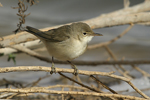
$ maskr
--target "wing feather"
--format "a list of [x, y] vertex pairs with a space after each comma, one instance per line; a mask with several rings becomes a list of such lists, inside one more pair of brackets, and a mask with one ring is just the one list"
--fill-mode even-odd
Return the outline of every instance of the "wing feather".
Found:
[[32, 27], [28, 26], [26, 26], [27, 30], [26, 31], [36, 36], [41, 39], [43, 39], [47, 41], [54, 42], [61, 42], [66, 40], [70, 38], [70, 33], [69, 35], [71, 28], [70, 30], [70, 26], [66, 25], [61, 27], [60, 27], [56, 29], [54, 29], [47, 31], [44, 32]]

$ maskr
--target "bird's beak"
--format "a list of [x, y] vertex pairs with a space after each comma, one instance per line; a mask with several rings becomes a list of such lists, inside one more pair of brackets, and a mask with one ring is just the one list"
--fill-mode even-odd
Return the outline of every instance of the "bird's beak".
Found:
[[91, 35], [96, 36], [104, 36], [102, 34], [98, 33], [94, 33]]

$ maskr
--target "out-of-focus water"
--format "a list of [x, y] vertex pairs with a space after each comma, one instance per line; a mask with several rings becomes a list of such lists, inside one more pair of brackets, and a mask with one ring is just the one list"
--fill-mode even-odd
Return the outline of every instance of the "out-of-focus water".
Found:
[[[39, 0], [39, 3], [31, 7], [28, 7], [28, 9], [27, 13], [31, 12], [31, 16], [30, 14], [26, 19], [26, 23], [24, 26], [28, 25], [31, 26], [38, 28], [43, 28], [52, 26], [62, 24], [78, 21], [80, 21], [95, 17], [105, 13], [108, 13], [123, 8], [123, 0]], [[125, 56], [125, 59], [133, 59], [137, 60], [144, 59], [150, 59], [150, 35], [149, 26], [147, 26], [135, 25], [127, 34], [117, 41], [109, 46], [119, 59], [120, 59]], [[11, 7], [16, 7], [18, 1], [16, 0], [2, 0], [0, 1], [4, 7], [0, 7], [0, 36], [6, 36], [4, 35], [14, 34], [11, 32], [16, 29], [18, 21], [19, 22], [16, 9], [12, 9]], [[7, 62], [7, 56], [3, 57], [0, 57], [0, 67], [19, 66], [27, 65], [28, 66], [51, 66], [51, 64], [44, 62], [38, 60], [25, 54], [18, 54], [16, 57], [17, 63], [15, 66], [11, 60], [11, 62]], [[98, 29], [93, 30], [96, 32], [102, 33], [105, 36], [101, 37], [96, 37], [89, 43], [91, 44], [108, 41], [109, 40], [117, 36], [118, 35], [128, 27], [128, 25], [124, 25], [122, 26], [118, 26], [106, 28]], [[37, 79], [43, 76], [47, 73], [41, 72], [19, 72], [19, 76], [15, 73], [1, 73], [0, 75], [0, 79], [4, 77], [8, 79], [25, 81], [27, 80], [32, 82], [32, 81]], [[77, 59], [78, 60], [106, 60], [109, 56], [106, 51], [102, 48], [94, 50], [88, 51]], [[97, 67], [88, 67], [88, 70], [103, 71], [109, 71], [113, 68], [109, 66], [99, 66]], [[131, 6], [135, 4], [137, 4], [142, 2], [145, 0], [130, 0], [131, 2]], [[54, 78], [58, 75], [54, 76], [53, 74], [53, 78], [43, 81], [42, 85], [43, 84], [46, 84]], [[58, 65], [55, 67], [67, 68], [71, 67], [68, 65]], [[141, 65], [143, 69], [149, 72], [150, 72], [150, 70], [145, 66]], [[82, 67], [78, 66], [78, 69], [87, 70], [86, 66]], [[133, 73], [137, 76], [139, 75], [135, 73]], [[50, 84], [57, 84], [54, 82]], [[48, 55], [47, 53], [43, 53], [43, 54]], [[130, 69], [129, 67], [128, 65], [128, 69]]]

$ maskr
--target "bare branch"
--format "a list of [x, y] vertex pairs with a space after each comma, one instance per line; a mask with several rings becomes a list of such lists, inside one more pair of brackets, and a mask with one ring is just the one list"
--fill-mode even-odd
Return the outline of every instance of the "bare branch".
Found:
[[[19, 46], [22, 46], [27, 48], [31, 48], [31, 49], [36, 46], [39, 46], [43, 44], [42, 42], [39, 42], [39, 40], [34, 40], [36, 41], [31, 41], [24, 43], [19, 44]], [[12, 53], [19, 52], [17, 51], [19, 50], [8, 47], [5, 47], [7, 48], [2, 48], [0, 49], [0, 53], [4, 53], [2, 54], [7, 55]], [[15, 44], [14, 46], [16, 46]]]
[[89, 76], [100, 84], [105, 88], [111, 92], [115, 94], [119, 94], [117, 92], [107, 86], [95, 77], [92, 75]]
[[[123, 77], [112, 74], [112, 72], [108, 73], [104, 72], [96, 72], [79, 70], [78, 73], [78, 74], [89, 75], [99, 75], [106, 76], [122, 80], [126, 82], [134, 89], [136, 90], [134, 91], [136, 91], [144, 97], [146, 98], [150, 98], [148, 96], [143, 93], [130, 82], [130, 79]], [[22, 66], [18, 67], [10, 67], [0, 68], [0, 73], [12, 72], [19, 71], [41, 71], [50, 72], [51, 70], [51, 68], [49, 67], [35, 66], [29, 67], [25, 66]], [[60, 75], [61, 72], [69, 73], [73, 73], [74, 71], [74, 69], [66, 69], [56, 68], [56, 73], [57, 71]]]
[[[102, 17], [98, 17], [88, 20], [82, 22], [84, 22], [90, 25], [92, 29], [99, 28], [114, 26], [119, 25], [129, 24], [133, 23], [144, 22], [150, 21], [149, 16], [150, 18], [150, 13], [148, 12], [144, 13], [132, 14], [127, 15], [123, 15], [112, 17], [106, 17], [102, 19], [100, 18]], [[29, 35], [27, 32], [23, 32], [23, 33], [18, 34], [4, 37], [4, 40], [2, 41], [0, 41], [0, 44], [4, 46], [4, 47], [17, 44], [20, 43], [29, 41], [37, 39], [34, 35], [34, 38], [33, 35]], [[42, 29], [45, 31], [51, 29], [59, 27], [57, 26], [53, 26], [55, 27], [49, 27], [51, 28]]]
[[60, 72], [58, 72], [60, 75], [76, 83], [79, 85], [81, 85], [81, 86], [93, 91], [99, 93], [101, 93], [101, 91], [95, 89], [83, 84], [82, 83], [75, 80], [65, 75]]
[[76, 91], [78, 92], [74, 91], [61, 91], [51, 90], [37, 89], [39, 88], [35, 89], [14, 89], [9, 88], [5, 89], [0, 89], [0, 92], [6, 92], [21, 93], [42, 93], [57, 94], [67, 94], [74, 95], [72, 94], [77, 95], [91, 95], [95, 96], [110, 97], [121, 98], [125, 99], [138, 100], [149, 100], [147, 99], [146, 99], [138, 97], [130, 96], [126, 95], [114, 94], [98, 93], [92, 92], [80, 92]]
[[[94, 65], [92, 66], [101, 65], [113, 65], [117, 64], [118, 65], [122, 64], [126, 65], [137, 64], [150, 64], [150, 61], [149, 60], [145, 61], [147, 60], [139, 60], [135, 61], [73, 61], [71, 62], [77, 65], [88, 65], [89, 66]], [[34, 57], [39, 59], [43, 61], [50, 62], [51, 64], [52, 60], [49, 59], [49, 58], [39, 54], [31, 50], [19, 45], [15, 45], [17, 46], [12, 46], [12, 48], [14, 48], [27, 54]], [[63, 64], [68, 64], [68, 62], [61, 61], [55, 60], [54, 63]]]
[[134, 65], [131, 65], [133, 68], [143, 74], [143, 76], [145, 76], [150, 77], [150, 74], [146, 72], [138, 67]]
[[[8, 67], [2, 68], [1, 66], [0, 71], [0, 73], [14, 72], [19, 71], [41, 71], [50, 72], [51, 71], [51, 67], [37, 66], [19, 66], [17, 67]], [[130, 79], [120, 76], [114, 75], [113, 73], [115, 72], [108, 72], [110, 73], [103, 72], [89, 71], [80, 70], [79, 69], [78, 74], [89, 75], [98, 75], [111, 77], [122, 80], [126, 81], [130, 81]], [[74, 69], [68, 69], [56, 68], [56, 72], [72, 73], [74, 72]]]
[[[133, 26], [133, 24], [131, 24], [128, 28], [119, 35], [113, 39], [107, 42], [101, 43], [96, 44], [88, 46], [87, 50], [88, 48], [88, 50], [95, 49], [101, 47], [105, 45], [108, 45], [114, 42], [126, 34]], [[31, 41], [24, 43], [18, 44], [27, 48], [32, 48], [33, 46], [37, 46], [43, 43], [38, 41], [40, 40], [34, 40], [36, 41]], [[3, 53], [5, 55], [19, 51], [17, 50], [12, 48], [6, 47], [7, 48], [2, 48], [0, 49], [0, 53]]]
[[124, 7], [125, 9], [129, 8], [130, 2], [129, 0], [124, 0]]
[[127, 83], [136, 91], [145, 98], [148, 99], [150, 99], [150, 97], [149, 97], [146, 95], [140, 90], [136, 87], [129, 81]]
[[114, 42], [126, 34], [134, 25], [132, 23], [130, 26], [119, 35], [111, 40], [107, 42], [100, 43], [92, 45], [89, 45], [87, 49], [90, 50], [90, 49], [94, 49], [104, 46], [108, 45]]
[[[103, 18], [113, 17], [112, 16], [124, 15], [128, 14], [141, 12], [148, 11], [150, 10], [149, 4], [150, 6], [150, 1], [146, 1], [148, 2], [144, 2], [140, 4], [134, 6], [127, 10], [123, 9], [107, 14], [100, 16], [99, 15], [99, 20], [106, 20], [104, 19]], [[36, 37], [32, 35], [27, 33], [28, 32], [22, 32], [20, 33], [19, 33], [15, 35], [6, 36], [4, 37], [4, 41], [0, 41], [0, 44], [4, 46], [5, 47], [7, 46], [16, 44], [24, 42], [31, 41], [31, 39], [33, 40], [37, 39]], [[57, 26], [56, 26], [48, 28], [42, 29], [42, 31], [46, 31], [51, 29], [59, 27], [61, 25]], [[102, 23], [99, 23], [102, 28]], [[91, 22], [93, 21], [92, 20], [91, 18], [89, 21], [91, 20]], [[92, 23], [90, 25], [91, 27], [92, 25]], [[87, 24], [89, 24], [88, 21]], [[93, 25], [95, 23], [94, 21]], [[92, 28], [94, 28], [93, 26]]]
[[[118, 70], [118, 68], [116, 66], [114, 66], [118, 70], [118, 72], [120, 72], [124, 77], [128, 77], [128, 78], [132, 79], [132, 77], [124, 72], [127, 72], [125, 68], [123, 68], [123, 66], [119, 64], [118, 67], [121, 68]], [[104, 46], [109, 55], [114, 59], [114, 61], [117, 61], [117, 57], [115, 56], [115, 54], [113, 54], [113, 52], [107, 46]], [[121, 70], [120, 70], [121, 69]]]

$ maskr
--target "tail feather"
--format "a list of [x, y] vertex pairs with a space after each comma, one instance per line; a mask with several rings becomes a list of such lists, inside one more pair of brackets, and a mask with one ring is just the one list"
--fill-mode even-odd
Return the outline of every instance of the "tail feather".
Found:
[[45, 38], [46, 37], [42, 35], [45, 33], [35, 28], [28, 26], [26, 26], [27, 31], [26, 29], [26, 31], [36, 36], [41, 39]]
[[29, 26], [25, 26], [27, 27], [25, 28], [29, 30], [25, 30], [28, 32], [35, 35], [43, 32], [35, 28]]
[[45, 40], [49, 40], [51, 36], [47, 34], [44, 34], [46, 33], [35, 28], [28, 26], [26, 26], [27, 31], [26, 29], [26, 31], [34, 35], [43, 40], [44, 39]]

